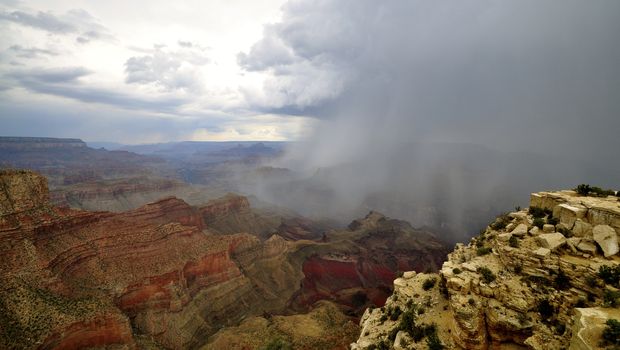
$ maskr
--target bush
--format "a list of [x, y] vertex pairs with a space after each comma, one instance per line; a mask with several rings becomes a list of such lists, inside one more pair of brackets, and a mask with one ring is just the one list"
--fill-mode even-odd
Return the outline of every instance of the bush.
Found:
[[476, 252], [478, 256], [481, 256], [489, 254], [492, 250], [491, 248], [487, 247], [479, 247]]
[[436, 283], [436, 278], [432, 277], [434, 278], [429, 278], [424, 281], [422, 287], [425, 291], [426, 291], [434, 287]]
[[428, 336], [427, 341], [426, 340], [429, 350], [442, 350], [445, 348], [443, 344], [441, 342], [436, 333], [436, 331]]
[[570, 280], [566, 274], [560, 269], [555, 277], [554, 282], [554, 287], [559, 290], [565, 290], [570, 288], [571, 287]]
[[546, 320], [553, 316], [555, 312], [555, 309], [547, 299], [542, 299], [538, 304], [537, 309], [543, 319]]
[[516, 236], [514, 235], [512, 235], [509, 240], [508, 242], [510, 247], [518, 248], [519, 246], [519, 242]]
[[454, 274], [459, 274], [463, 271], [459, 268], [454, 268], [453, 271]]
[[521, 273], [523, 269], [523, 268], [522, 264], [519, 264], [514, 267], [514, 272], [517, 274], [521, 274]]
[[532, 215], [532, 217], [537, 218], [542, 218], [546, 216], [547, 215], [544, 209], [539, 207], [537, 207], [533, 206], [535, 207], [530, 207], [528, 210], [528, 214]]
[[395, 321], [399, 318], [402, 312], [402, 311], [399, 306], [396, 306], [393, 310], [389, 310], [391, 311], [389, 315], [390, 320]]
[[595, 186], [591, 186], [587, 184], [580, 184], [574, 189], [578, 194], [583, 196], [587, 196], [591, 194], [594, 196], [603, 197], [617, 195], [615, 191], [611, 190], [603, 190], [602, 188]]
[[489, 269], [485, 267], [479, 267], [477, 270], [482, 276], [483, 283], [484, 282], [488, 284], [494, 281], [496, 278], [495, 274]]
[[607, 284], [609, 284], [617, 287], [620, 281], [620, 265], [619, 265], [612, 267], [605, 265], [604, 265], [599, 268], [598, 276]]
[[547, 223], [555, 226], [556, 225], [559, 223], [559, 219], [558, 219], [554, 217], [550, 217], [547, 219]]
[[543, 228], [545, 222], [544, 221], [542, 218], [535, 218], [533, 221], [533, 225], [541, 229]]
[[608, 345], [620, 345], [620, 322], [615, 319], [609, 319], [605, 322], [606, 326], [602, 334], [603, 341]]
[[586, 196], [589, 194], [590, 190], [591, 190], [589, 185], [587, 184], [580, 184], [574, 189], [579, 195]]
[[620, 292], [608, 290], [605, 290], [604, 294], [603, 295], [603, 306], [606, 307], [610, 307], [615, 308], [618, 304], [617, 299], [620, 298]]
[[497, 230], [501, 230], [505, 228], [511, 220], [507, 213], [502, 213], [496, 217], [496, 219], [490, 226], [492, 229]]

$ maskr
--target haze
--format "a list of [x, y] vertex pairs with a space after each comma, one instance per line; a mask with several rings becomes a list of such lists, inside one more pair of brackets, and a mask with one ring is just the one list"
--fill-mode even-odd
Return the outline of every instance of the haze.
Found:
[[[587, 181], [608, 187], [618, 187], [620, 138], [620, 3], [615, 0], [588, 2], [574, 0], [476, 1], [318, 1], [296, 1], [170, 2], [1, 1], [0, 14], [1, 51], [0, 120], [3, 135], [68, 137], [133, 144], [190, 140], [214, 141], [237, 140], [296, 141], [285, 157], [267, 165], [295, 170], [294, 177], [243, 182], [243, 190], [308, 214], [348, 217], [366, 209], [382, 209], [420, 224], [430, 224], [421, 213], [439, 207], [456, 227], [472, 226], [464, 207], [477, 208], [489, 214], [526, 201], [518, 195], [551, 187], [560, 188]], [[310, 196], [317, 187], [326, 196]]]

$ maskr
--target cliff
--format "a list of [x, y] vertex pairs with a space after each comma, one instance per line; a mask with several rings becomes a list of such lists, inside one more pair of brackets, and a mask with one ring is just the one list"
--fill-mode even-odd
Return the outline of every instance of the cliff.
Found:
[[582, 196], [573, 191], [535, 193], [531, 195], [530, 208], [501, 215], [467, 245], [458, 244], [438, 273], [423, 273], [407, 272], [394, 281], [394, 292], [383, 307], [367, 309], [360, 322], [361, 334], [358, 340], [351, 345], [352, 349], [574, 349], [600, 349], [614, 344], [601, 341], [606, 320], [613, 319], [620, 320], [619, 297], [620, 261], [617, 236], [620, 232], [620, 202], [616, 196]]
[[[438, 269], [448, 251], [445, 245], [430, 233], [414, 229], [405, 222], [372, 213], [347, 229], [326, 231], [319, 235], [311, 221], [300, 218], [288, 220], [274, 215], [265, 217], [251, 209], [246, 198], [232, 194], [195, 208], [177, 197], [166, 197], [132, 210], [119, 213], [82, 211], [50, 204], [45, 177], [30, 171], [1, 171], [0, 176], [0, 296], [0, 348], [27, 348], [60, 349], [95, 347], [142, 348], [250, 348], [268, 346], [279, 339], [298, 348], [326, 348], [341, 349], [356, 338], [357, 328], [352, 322], [371, 303], [381, 306], [391, 291], [391, 283], [399, 269]], [[295, 239], [291, 232], [300, 233], [300, 238], [321, 236], [321, 240]], [[237, 339], [230, 337], [236, 329], [245, 335]], [[267, 336], [259, 339], [250, 335], [257, 332]]]

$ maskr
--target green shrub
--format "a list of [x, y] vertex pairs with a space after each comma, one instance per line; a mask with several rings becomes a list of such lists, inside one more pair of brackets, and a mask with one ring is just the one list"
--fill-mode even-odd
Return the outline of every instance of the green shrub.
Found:
[[512, 235], [509, 240], [509, 246], [511, 247], [518, 248], [519, 246], [519, 242], [516, 236], [514, 235]]
[[617, 301], [619, 297], [620, 299], [620, 292], [614, 291], [613, 291], [606, 289], [603, 294], [603, 306], [606, 307], [610, 307], [614, 308], [619, 305]]
[[487, 283], [488, 284], [494, 281], [496, 278], [495, 274], [489, 269], [485, 267], [479, 267], [477, 270], [477, 272], [481, 274], [483, 282]]
[[443, 350], [445, 347], [441, 342], [439, 338], [438, 337], [436, 332], [434, 332], [427, 337], [427, 343], [429, 350]]
[[517, 274], [521, 274], [523, 268], [522, 264], [519, 264], [514, 267], [514, 272]]
[[529, 207], [528, 212], [528, 214], [532, 215], [532, 217], [537, 218], [542, 218], [546, 216], [547, 215], [544, 209], [539, 207], [533, 206], [534, 207]]
[[392, 310], [391, 311], [389, 315], [390, 320], [395, 321], [398, 319], [402, 312], [402, 311], [399, 306], [397, 306]]
[[591, 189], [589, 185], [587, 184], [580, 184], [574, 189], [579, 195], [586, 196], [588, 195]]
[[607, 325], [603, 331], [602, 336], [603, 340], [606, 345], [620, 345], [620, 322], [615, 319], [608, 319], [605, 324]]
[[436, 278], [432, 277], [427, 279], [423, 282], [422, 288], [426, 291], [434, 287], [436, 283]]
[[543, 319], [546, 320], [550, 318], [555, 314], [555, 309], [547, 299], [542, 299], [538, 304], [537, 309]]
[[614, 286], [618, 286], [620, 279], [620, 265], [615, 265], [617, 266], [612, 267], [604, 265], [599, 268], [598, 276], [606, 283]]
[[501, 213], [496, 219], [490, 226], [492, 229], [497, 230], [501, 230], [505, 228], [511, 220], [507, 213]]
[[479, 247], [476, 252], [478, 256], [482, 256], [491, 253], [492, 249], [488, 247]]
[[547, 219], [547, 223], [555, 226], [556, 225], [559, 223], [559, 219], [558, 219], [554, 217], [550, 217]]
[[459, 268], [454, 268], [453, 271], [454, 274], [459, 274], [463, 271]]
[[556, 275], [554, 279], [554, 287], [559, 290], [566, 290], [570, 288], [571, 287], [570, 280], [566, 274], [560, 269]]
[[545, 222], [544, 221], [542, 218], [535, 218], [533, 221], [533, 225], [541, 229], [543, 228]]

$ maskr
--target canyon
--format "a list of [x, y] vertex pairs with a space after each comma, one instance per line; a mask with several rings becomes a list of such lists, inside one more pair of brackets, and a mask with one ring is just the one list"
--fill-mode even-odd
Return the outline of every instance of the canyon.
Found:
[[[66, 349], [80, 347], [120, 346], [130, 348], [221, 348], [222, 341], [230, 338], [229, 327], [256, 327], [269, 336], [260, 339], [266, 344], [280, 336], [302, 348], [309, 348], [318, 340], [301, 337], [297, 330], [283, 328], [282, 321], [292, 317], [303, 322], [320, 319], [314, 325], [340, 340], [332, 348], [346, 348], [356, 335], [357, 329], [353, 322], [369, 304], [381, 305], [391, 293], [391, 283], [399, 270], [438, 268], [448, 252], [447, 247], [430, 233], [413, 229], [408, 223], [391, 219], [374, 212], [342, 229], [324, 227], [304, 218], [278, 217], [273, 211], [264, 215], [252, 208], [247, 198], [232, 194], [199, 206], [192, 206], [177, 197], [167, 197], [125, 212], [87, 211], [51, 204], [46, 177], [28, 170], [0, 170], [0, 266], [3, 283], [0, 292], [0, 348]], [[242, 337], [235, 341], [239, 348], [247, 347]], [[257, 339], [249, 337], [245, 341], [252, 345]]]

